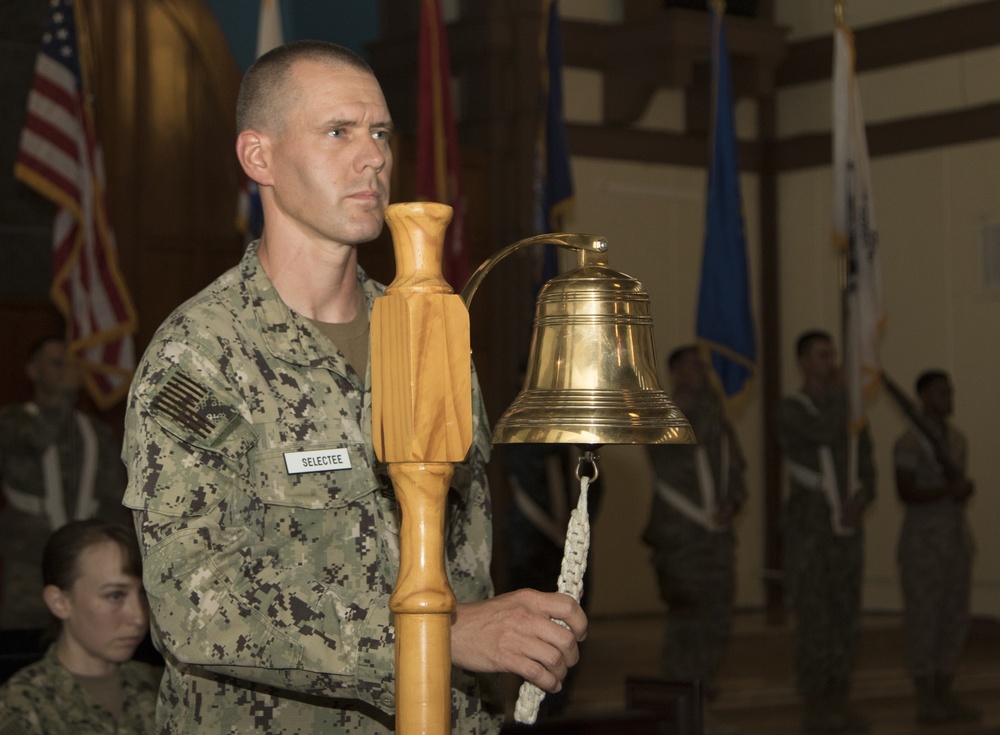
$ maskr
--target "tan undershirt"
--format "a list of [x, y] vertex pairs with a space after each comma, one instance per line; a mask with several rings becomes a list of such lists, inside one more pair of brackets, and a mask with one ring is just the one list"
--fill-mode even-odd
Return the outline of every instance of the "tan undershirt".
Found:
[[90, 698], [112, 714], [117, 719], [123, 715], [124, 693], [119, 672], [115, 671], [111, 675], [94, 677], [73, 674], [74, 679], [84, 690]]
[[309, 319], [340, 351], [344, 356], [347, 362], [364, 382], [367, 368], [369, 348], [369, 328], [368, 311], [362, 301], [357, 310], [356, 317], [349, 323], [328, 323]]

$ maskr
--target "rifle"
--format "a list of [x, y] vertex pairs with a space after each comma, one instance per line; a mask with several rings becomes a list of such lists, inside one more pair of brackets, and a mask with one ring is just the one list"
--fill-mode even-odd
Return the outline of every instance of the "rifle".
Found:
[[926, 416], [894, 381], [883, 371], [881, 375], [883, 384], [889, 393], [903, 412], [931, 444], [936, 458], [943, 467], [947, 480], [965, 477], [963, 469], [956, 463], [950, 451], [946, 438], [933, 423], [928, 420]]

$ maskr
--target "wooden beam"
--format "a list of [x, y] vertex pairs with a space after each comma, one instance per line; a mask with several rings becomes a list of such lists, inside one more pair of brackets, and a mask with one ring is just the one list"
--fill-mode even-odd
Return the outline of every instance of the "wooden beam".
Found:
[[[1000, 0], [988, 0], [983, 2], [955, 7], [874, 26], [855, 29], [856, 69], [859, 73], [1000, 45]], [[832, 33], [819, 37], [790, 43], [781, 65], [777, 69], [777, 86], [785, 86], [819, 81], [830, 78], [832, 63]], [[831, 8], [831, 29], [833, 21]]]
[[[705, 64], [710, 51], [710, 18], [708, 13], [680, 8], [663, 8], [659, 2], [626, 2], [624, 22], [614, 24], [568, 21], [562, 24], [564, 65], [600, 71], [604, 77], [603, 121], [611, 125], [631, 124], [641, 117], [654, 93], [660, 88], [669, 87], [689, 89], [700, 83], [694, 73], [697, 66]], [[731, 17], [727, 19], [727, 35], [733, 70], [734, 92], [737, 96], [770, 96], [774, 90], [774, 72], [784, 52], [786, 30], [767, 22], [749, 18]]]
[[[566, 124], [566, 130], [572, 155], [619, 160], [625, 160], [704, 168], [707, 164], [708, 139], [705, 134], [687, 134], [583, 124]], [[760, 168], [760, 147], [757, 143], [740, 141], [737, 148], [742, 171], [757, 172]]]
[[[637, 161], [667, 165], [703, 167], [707, 164], [708, 141], [704, 134], [688, 134], [586, 124], [566, 124], [569, 146], [573, 155], [607, 159]], [[978, 107], [868, 125], [866, 129], [870, 156], [874, 158], [926, 149], [1000, 138], [1000, 103], [991, 103]], [[788, 137], [773, 143], [774, 167], [777, 172], [829, 165], [831, 161], [831, 135], [827, 132]], [[757, 172], [761, 171], [762, 147], [757, 142], [738, 141], [741, 172]]]
[[[926, 149], [1000, 138], [1000, 103], [991, 103], [984, 106], [868, 125], [866, 129], [870, 157], [874, 158]], [[786, 138], [778, 142], [775, 149], [775, 164], [778, 171], [786, 171], [831, 164], [831, 135], [827, 132]]]

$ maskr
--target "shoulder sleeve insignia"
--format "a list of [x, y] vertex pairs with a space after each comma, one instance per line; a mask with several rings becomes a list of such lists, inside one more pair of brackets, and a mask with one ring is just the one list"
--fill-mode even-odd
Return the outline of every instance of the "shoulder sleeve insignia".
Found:
[[218, 399], [212, 391], [180, 369], [174, 368], [165, 375], [150, 405], [152, 415], [164, 428], [184, 440], [196, 445], [235, 455], [244, 454], [256, 441], [252, 430], [235, 407]]

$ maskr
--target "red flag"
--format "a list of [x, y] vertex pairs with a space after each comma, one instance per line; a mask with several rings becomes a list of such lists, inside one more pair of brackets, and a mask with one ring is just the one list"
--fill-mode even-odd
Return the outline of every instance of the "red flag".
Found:
[[419, 42], [419, 67], [416, 194], [418, 199], [444, 203], [453, 207], [454, 214], [446, 236], [443, 261], [444, 276], [457, 293], [462, 289], [471, 274], [470, 257], [466, 241], [464, 224], [465, 202], [460, 185], [460, 171], [458, 137], [451, 96], [451, 75], [448, 48], [439, 0], [422, 0]]
[[133, 333], [136, 327], [136, 314], [118, 267], [116, 249], [106, 207], [103, 161], [86, 83], [84, 55], [79, 50], [87, 45], [81, 1], [49, 0], [49, 19], [38, 56], [14, 175], [57, 205], [53, 234], [53, 282], [50, 295], [66, 320], [68, 349], [82, 361], [86, 385], [99, 408], [108, 408], [126, 393], [135, 363]]

